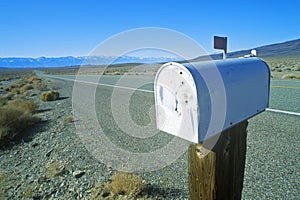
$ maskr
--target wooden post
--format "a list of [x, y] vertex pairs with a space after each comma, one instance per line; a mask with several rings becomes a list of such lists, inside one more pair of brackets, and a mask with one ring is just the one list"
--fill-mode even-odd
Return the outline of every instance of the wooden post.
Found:
[[235, 126], [221, 133], [217, 142], [211, 151], [207, 150], [202, 144], [194, 144], [190, 146], [189, 151], [189, 192], [190, 200], [199, 200], [203, 199], [205, 200], [220, 199], [224, 200], [241, 199], [243, 185], [246, 150], [246, 131], [248, 123], [247, 121], [243, 121]]
[[189, 195], [191, 200], [196, 200], [205, 199], [209, 200], [214, 199], [215, 195], [215, 171], [216, 157], [215, 153], [206, 149], [200, 144], [196, 144], [194, 145], [190, 145], [189, 150]]

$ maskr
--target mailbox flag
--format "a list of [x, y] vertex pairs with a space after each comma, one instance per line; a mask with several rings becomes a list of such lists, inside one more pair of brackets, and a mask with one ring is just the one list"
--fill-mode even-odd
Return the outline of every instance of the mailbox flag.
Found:
[[224, 37], [214, 36], [214, 48], [216, 49], [220, 49], [224, 50], [225, 55], [227, 52], [227, 37]]

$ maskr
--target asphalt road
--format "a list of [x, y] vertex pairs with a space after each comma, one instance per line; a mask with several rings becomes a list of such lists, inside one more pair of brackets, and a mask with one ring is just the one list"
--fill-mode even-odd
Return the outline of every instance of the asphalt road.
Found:
[[[243, 193], [243, 199], [300, 199], [300, 174], [299, 170], [300, 162], [299, 156], [300, 138], [300, 81], [290, 80], [272, 80], [270, 94], [270, 110], [251, 118], [249, 121], [247, 141], [247, 150], [245, 174]], [[110, 106], [109, 96], [112, 95], [112, 91], [117, 88], [121, 90], [135, 91], [130, 103], [139, 106], [133, 106], [129, 107], [137, 114], [130, 116], [137, 124], [144, 125], [151, 122], [151, 118], [148, 114], [154, 102], [153, 93], [154, 76], [131, 76], [120, 78], [120, 76], [104, 76], [100, 78], [96, 76], [79, 76], [77, 80], [88, 85], [97, 85], [96, 102], [97, 115], [106, 132], [113, 132], [117, 133], [117, 137], [109, 137], [113, 142], [122, 148], [128, 149], [131, 151], [144, 153], [146, 149], [159, 149], [165, 144], [169, 142], [172, 138], [164, 133], [159, 133], [145, 142], [139, 138], [135, 139], [122, 135], [120, 131], [111, 117], [110, 113], [106, 111]], [[159, 171], [155, 172], [150, 176], [156, 176], [164, 184], [172, 183], [171, 186], [181, 188], [187, 191], [187, 179], [185, 158]], [[38, 75], [50, 78], [55, 78], [74, 82], [75, 76], [56, 76], [44, 75], [38, 72]], [[122, 99], [124, 97], [120, 91], [117, 98]]]
[[272, 80], [271, 83], [270, 99], [270, 103], [269, 107], [273, 109], [285, 110], [300, 113], [300, 81], [294, 80]]
[[[300, 113], [300, 81], [296, 80], [271, 80], [270, 99], [269, 104], [269, 108], [275, 110], [291, 112]], [[95, 75], [84, 75], [82, 76], [78, 76], [77, 79], [79, 81], [88, 83], [97, 84], [110, 87], [120, 87], [126, 89], [141, 90], [145, 92], [153, 92], [153, 88], [154, 76], [142, 76], [144, 75], [136, 76], [131, 75], [127, 76], [117, 76], [109, 75], [100, 77]], [[40, 72], [37, 73], [41, 76], [44, 76], [66, 80], [73, 81], [77, 77], [73, 75], [63, 75], [59, 76], [45, 75]]]

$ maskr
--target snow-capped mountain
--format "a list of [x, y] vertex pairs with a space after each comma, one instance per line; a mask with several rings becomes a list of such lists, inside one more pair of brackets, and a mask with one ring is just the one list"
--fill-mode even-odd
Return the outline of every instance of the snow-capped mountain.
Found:
[[0, 58], [0, 68], [32, 68], [55, 67], [66, 67], [70, 66], [89, 65], [103, 65], [107, 64], [134, 63], [160, 63], [162, 62], [177, 61], [181, 59], [177, 58], [155, 57], [136, 57], [124, 56], [120, 57], [98, 56], [86, 56], [78, 57], [68, 56], [66, 57], [50, 57], [28, 58], [11, 57], [7, 58]]

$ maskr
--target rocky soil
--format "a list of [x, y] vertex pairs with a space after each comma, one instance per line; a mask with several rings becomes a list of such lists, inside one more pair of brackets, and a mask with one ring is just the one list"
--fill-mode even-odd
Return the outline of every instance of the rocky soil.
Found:
[[[39, 93], [33, 97], [39, 104], [37, 116], [42, 119], [40, 123], [24, 133], [19, 137], [5, 145], [0, 151], [0, 199], [109, 199], [187, 199], [187, 167], [186, 163], [187, 159], [185, 155], [179, 160], [177, 164], [173, 164], [159, 172], [143, 173], [139, 174], [142, 178], [145, 186], [141, 194], [134, 198], [124, 195], [102, 195], [103, 188], [98, 185], [109, 183], [115, 170], [101, 163], [92, 156], [87, 150], [76, 133], [75, 123], [72, 120], [72, 92], [73, 82], [57, 80], [46, 80], [48, 85], [60, 92], [60, 99], [55, 101], [41, 102]], [[97, 192], [101, 195], [94, 198]]]

